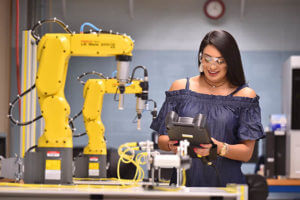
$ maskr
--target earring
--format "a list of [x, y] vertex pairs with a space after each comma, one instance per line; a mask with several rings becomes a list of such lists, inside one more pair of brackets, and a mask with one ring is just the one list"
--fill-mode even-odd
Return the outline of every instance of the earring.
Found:
[[199, 66], [199, 72], [202, 73], [203, 71], [203, 67], [202, 62]]

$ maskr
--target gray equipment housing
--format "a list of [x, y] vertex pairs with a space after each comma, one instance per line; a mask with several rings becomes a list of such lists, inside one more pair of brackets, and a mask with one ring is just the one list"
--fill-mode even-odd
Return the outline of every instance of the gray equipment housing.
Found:
[[[72, 177], [72, 148], [41, 148], [37, 147], [35, 152], [26, 152], [24, 158], [24, 183], [51, 184], [73, 184]], [[58, 169], [53, 170], [49, 169], [46, 169], [46, 162], [50, 162], [53, 161], [59, 164]]]
[[[106, 167], [107, 163], [106, 155], [83, 155], [76, 157], [74, 161], [75, 167], [75, 177], [78, 178], [106, 178], [107, 176], [107, 171]], [[99, 168], [97, 169], [89, 169], [90, 163], [98, 163]]]
[[0, 156], [1, 159], [0, 176], [8, 179], [19, 180], [23, 178], [23, 159], [19, 157], [3, 158], [5, 157]]

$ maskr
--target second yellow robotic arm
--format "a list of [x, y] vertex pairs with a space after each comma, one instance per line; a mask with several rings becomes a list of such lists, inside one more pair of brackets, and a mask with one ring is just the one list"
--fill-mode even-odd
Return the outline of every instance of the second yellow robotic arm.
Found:
[[[84, 86], [84, 90], [83, 95], [85, 99], [83, 109], [82, 111], [87, 134], [89, 138], [89, 143], [84, 149], [84, 154], [102, 155], [106, 155], [106, 144], [104, 139], [104, 135], [105, 129], [101, 119], [102, 106], [103, 102], [103, 98], [104, 94], [115, 94], [119, 85], [118, 81], [115, 79], [89, 79]], [[134, 80], [130, 85], [126, 87], [125, 94], [134, 94], [141, 93], [143, 89], [139, 86], [141, 81]]]

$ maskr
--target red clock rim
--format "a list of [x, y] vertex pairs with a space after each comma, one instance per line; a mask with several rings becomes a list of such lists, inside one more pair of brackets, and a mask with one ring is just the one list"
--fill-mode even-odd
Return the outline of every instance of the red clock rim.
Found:
[[[207, 0], [205, 3], [203, 8], [206, 16], [212, 19], [218, 19], [222, 17], [224, 15], [225, 11], [225, 6], [223, 1], [221, 0]], [[223, 9], [222, 10], [222, 11], [218, 16], [214, 17], [208, 14], [207, 9], [206, 9], [208, 5], [210, 2], [219, 2], [221, 5]]]

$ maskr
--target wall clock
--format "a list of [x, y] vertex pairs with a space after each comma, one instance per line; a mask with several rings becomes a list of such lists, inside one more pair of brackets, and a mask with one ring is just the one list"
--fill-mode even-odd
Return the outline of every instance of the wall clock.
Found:
[[222, 17], [224, 15], [225, 11], [225, 6], [222, 0], [207, 0], [204, 5], [204, 11], [206, 16], [211, 19], [218, 19]]

